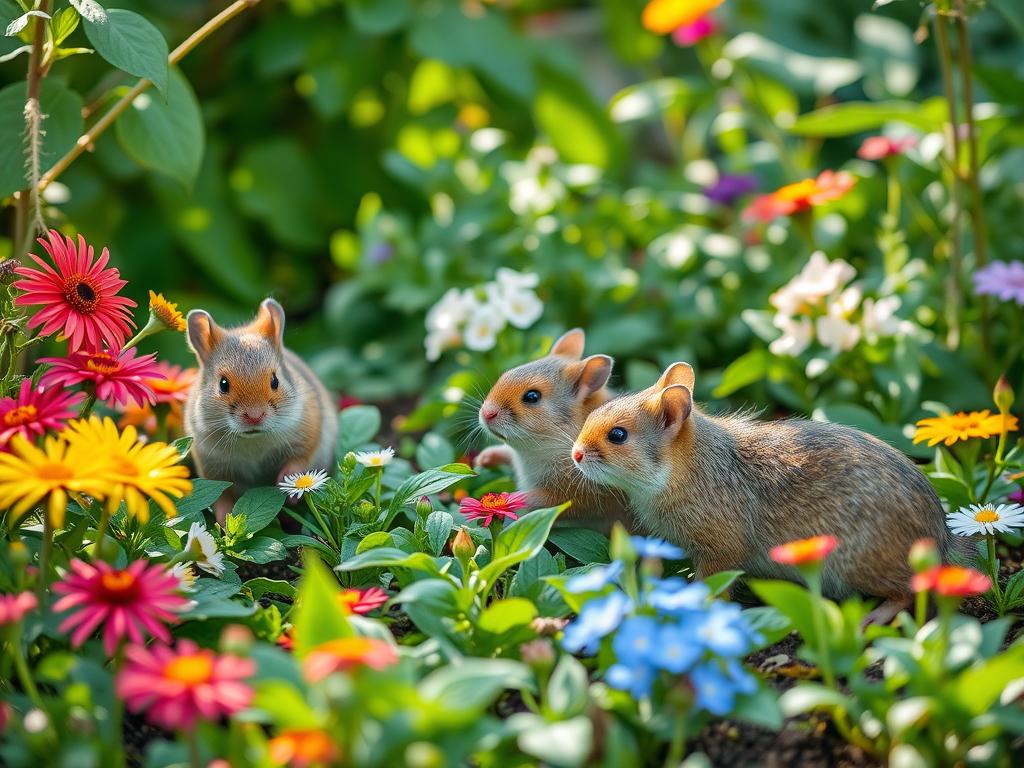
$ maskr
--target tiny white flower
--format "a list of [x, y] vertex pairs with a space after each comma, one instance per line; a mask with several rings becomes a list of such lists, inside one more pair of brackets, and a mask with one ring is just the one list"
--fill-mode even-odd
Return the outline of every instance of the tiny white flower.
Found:
[[428, 332], [449, 332], [457, 328], [467, 317], [467, 307], [462, 292], [457, 288], [451, 288], [429, 310], [426, 317], [426, 325]]
[[828, 360], [819, 357], [815, 357], [808, 362], [805, 368], [805, 374], [810, 379], [815, 378], [822, 374], [828, 369], [829, 365]]
[[895, 335], [903, 329], [904, 324], [895, 314], [901, 305], [901, 299], [896, 296], [889, 296], [876, 300], [868, 298], [863, 301], [862, 308], [862, 323], [865, 334], [869, 337], [886, 337]]
[[171, 569], [171, 574], [178, 578], [182, 591], [192, 591], [196, 580], [196, 576], [191, 564], [187, 562], [182, 562], [174, 565]]
[[428, 333], [424, 341], [426, 359], [430, 361], [436, 361], [445, 350], [459, 346], [462, 342], [462, 336], [459, 331], [454, 329], [450, 331], [436, 331]]
[[770, 343], [769, 348], [774, 355], [798, 357], [810, 344], [813, 338], [814, 330], [812, 323], [806, 318], [795, 318], [783, 315], [777, 315], [773, 320], [773, 324], [784, 334]]
[[539, 285], [540, 279], [539, 275], [531, 272], [523, 273], [504, 267], [499, 267], [495, 274], [495, 280], [499, 287], [505, 290], [512, 291], [523, 289], [534, 289]]
[[852, 349], [860, 339], [861, 330], [859, 326], [848, 321], [845, 317], [841, 305], [832, 305], [827, 315], [818, 317], [815, 323], [815, 330], [819, 342], [835, 353]]
[[323, 487], [329, 479], [327, 472], [320, 469], [286, 475], [278, 485], [278, 489], [291, 498], [297, 499], [302, 497], [306, 492], [313, 493]]
[[991, 535], [997, 532], [1008, 532], [1024, 526], [1024, 508], [1016, 504], [973, 504], [947, 514], [947, 525], [956, 535], [966, 536], [981, 534]]
[[391, 463], [395, 454], [394, 448], [388, 447], [378, 451], [368, 451], [355, 453], [355, 457], [358, 462], [365, 467], [372, 468], [384, 467]]
[[544, 309], [543, 303], [532, 290], [518, 290], [505, 294], [501, 308], [503, 313], [509, 324], [517, 328], [524, 329], [534, 324], [542, 316]]
[[464, 332], [464, 343], [467, 348], [476, 351], [485, 351], [494, 347], [496, 342], [497, 334], [503, 330], [506, 324], [505, 315], [494, 305], [488, 304], [475, 311], [466, 325]]
[[198, 568], [217, 577], [221, 576], [225, 570], [223, 553], [219, 552], [214, 537], [208, 532], [203, 524], [199, 522], [193, 522], [189, 530], [185, 548]]
[[49, 718], [44, 710], [37, 708], [33, 708], [26, 713], [23, 720], [23, 726], [26, 731], [31, 734], [41, 733], [49, 727]]

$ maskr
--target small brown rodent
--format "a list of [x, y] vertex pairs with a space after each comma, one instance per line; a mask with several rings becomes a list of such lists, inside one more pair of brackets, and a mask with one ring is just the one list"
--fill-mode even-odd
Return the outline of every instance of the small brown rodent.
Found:
[[487, 448], [477, 458], [476, 465], [491, 467], [506, 463], [514, 464], [518, 489], [527, 491], [530, 508], [554, 506], [569, 500], [573, 502], [565, 517], [585, 521], [598, 527], [609, 527], [616, 519], [628, 522], [624, 497], [616, 490], [589, 482], [575, 470], [570, 455], [571, 445], [589, 413], [613, 396], [606, 386], [614, 362], [606, 355], [593, 355], [583, 360], [585, 336], [581, 329], [572, 329], [555, 342], [547, 356], [506, 371], [491, 389], [479, 410], [478, 419], [482, 429], [506, 444]]
[[[192, 310], [187, 316], [188, 340], [198, 359], [200, 370], [185, 407], [185, 429], [194, 439], [192, 451], [198, 473], [207, 478], [233, 482], [230, 495], [236, 497], [251, 487], [273, 485], [285, 474], [315, 469], [330, 470], [333, 464], [338, 421], [337, 412], [324, 386], [309, 367], [283, 344], [285, 313], [279, 302], [269, 298], [262, 301], [257, 316], [250, 324], [228, 329], [218, 326], [210, 314], [202, 310]], [[222, 497], [216, 509], [219, 520], [230, 507], [231, 499]]]
[[698, 410], [692, 402], [693, 369], [684, 362], [670, 366], [652, 388], [612, 400], [590, 414], [573, 448], [573, 460], [585, 478], [625, 490], [637, 523], [646, 533], [662, 536], [684, 547], [692, 557], [699, 578], [727, 569], [740, 569], [755, 577], [798, 579], [797, 571], [773, 562], [767, 553], [776, 545], [817, 535], [835, 535], [840, 543], [824, 565], [823, 586], [827, 595], [840, 598], [855, 592], [886, 598], [869, 619], [887, 623], [909, 601], [911, 572], [907, 559], [912, 544], [923, 537], [936, 540], [945, 559], [955, 547], [939, 499], [920, 470], [900, 452], [880, 440], [844, 425], [803, 420], [763, 422], [740, 416], [710, 416]]

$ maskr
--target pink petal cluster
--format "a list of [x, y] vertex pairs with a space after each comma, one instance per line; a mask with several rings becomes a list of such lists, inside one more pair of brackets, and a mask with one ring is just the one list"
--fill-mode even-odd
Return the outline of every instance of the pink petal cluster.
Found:
[[214, 721], [223, 716], [230, 716], [248, 707], [254, 695], [253, 689], [244, 681], [255, 674], [256, 668], [253, 660], [230, 655], [219, 655], [188, 640], [180, 640], [174, 648], [161, 645], [152, 646], [132, 645], [127, 648], [125, 663], [117, 679], [116, 689], [131, 712], [144, 712], [151, 723], [169, 730], [191, 730], [198, 720]]
[[343, 590], [339, 596], [339, 601], [346, 610], [356, 614], [366, 614], [385, 604], [389, 600], [389, 595], [382, 588], [375, 586], [363, 590], [352, 588]]
[[140, 406], [156, 403], [156, 394], [147, 379], [163, 379], [164, 375], [155, 362], [155, 353], [136, 358], [136, 349], [120, 351], [72, 352], [65, 358], [41, 358], [40, 363], [49, 363], [52, 367], [41, 379], [42, 385], [71, 386], [86, 383], [94, 385], [98, 400], [111, 406], [124, 405], [130, 399]]
[[906, 150], [916, 146], [916, 140], [913, 136], [895, 139], [879, 135], [866, 138], [858, 150], [857, 155], [862, 159], [872, 161], [880, 160], [891, 156], [903, 154]]
[[107, 268], [109, 253], [105, 247], [95, 261], [93, 248], [79, 235], [77, 244], [69, 237], [65, 238], [55, 230], [50, 230], [47, 241], [40, 238], [39, 242], [49, 255], [56, 269], [37, 255], [30, 256], [41, 268], [19, 267], [14, 271], [22, 278], [12, 285], [23, 293], [14, 300], [17, 306], [43, 306], [29, 319], [28, 328], [42, 327], [39, 334], [46, 336], [59, 332], [66, 336], [72, 351], [87, 347], [98, 350], [104, 344], [117, 349], [123, 347], [134, 324], [129, 310], [137, 305], [134, 301], [117, 295], [126, 283], [115, 268]]
[[522, 492], [485, 493], [480, 499], [466, 498], [460, 502], [460, 511], [467, 520], [473, 520], [480, 519], [485, 527], [490, 525], [495, 517], [514, 520], [518, 519], [517, 511], [527, 506], [526, 493]]
[[31, 380], [25, 379], [20, 386], [17, 397], [7, 397], [0, 399], [0, 446], [5, 446], [17, 433], [30, 440], [42, 435], [48, 430], [59, 430], [67, 420], [76, 416], [78, 411], [74, 408], [86, 397], [81, 393], [68, 393], [59, 388], [33, 387]]
[[672, 39], [679, 47], [689, 47], [718, 31], [719, 27], [712, 16], [706, 15], [700, 17], [693, 21], [679, 26], [672, 33]]
[[28, 613], [36, 608], [38, 603], [34, 594], [30, 592], [24, 592], [17, 594], [6, 594], [0, 595], [0, 627], [19, 622]]
[[189, 601], [179, 594], [180, 580], [162, 564], [137, 560], [124, 569], [116, 569], [101, 560], [92, 565], [75, 559], [70, 563], [71, 570], [63, 580], [54, 585], [54, 591], [63, 596], [53, 605], [54, 612], [71, 611], [58, 628], [62, 632], [73, 631], [71, 645], [78, 648], [98, 628], [102, 626], [104, 647], [107, 654], [112, 655], [123, 638], [127, 637], [134, 643], [143, 643], [145, 632], [165, 642], [170, 642], [170, 635], [165, 625], [178, 621], [174, 613], [187, 607]]

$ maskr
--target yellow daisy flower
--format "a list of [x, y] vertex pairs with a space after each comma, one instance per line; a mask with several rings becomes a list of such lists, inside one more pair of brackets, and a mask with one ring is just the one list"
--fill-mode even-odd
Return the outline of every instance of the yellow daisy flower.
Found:
[[957, 442], [977, 438], [985, 439], [1005, 432], [1016, 431], [1018, 427], [1018, 418], [1009, 414], [1004, 421], [1002, 414], [991, 414], [989, 410], [962, 412], [942, 416], [923, 419], [917, 422], [913, 440], [914, 444], [927, 441], [930, 448], [941, 442], [948, 446], [952, 446]]
[[177, 308], [177, 304], [169, 301], [162, 294], [149, 290], [149, 308], [152, 316], [169, 329], [180, 332], [184, 332], [187, 326], [185, 317]]
[[9, 525], [13, 526], [22, 516], [45, 499], [47, 516], [52, 527], [56, 529], [63, 527], [69, 492], [81, 493], [103, 499], [109, 487], [97, 475], [97, 461], [86, 452], [72, 448], [63, 440], [48, 435], [41, 449], [18, 434], [10, 442], [11, 453], [0, 453], [0, 508], [10, 508]]
[[80, 420], [70, 423], [64, 434], [73, 447], [82, 446], [102, 457], [103, 461], [98, 470], [98, 475], [108, 486], [107, 507], [112, 514], [123, 499], [129, 513], [145, 523], [149, 516], [149, 500], [154, 501], [169, 518], [177, 514], [171, 497], [181, 497], [191, 493], [192, 487], [187, 468], [179, 464], [180, 454], [174, 446], [156, 441], [140, 443], [135, 427], [129, 425], [121, 433], [112, 419], [93, 416], [86, 420]]

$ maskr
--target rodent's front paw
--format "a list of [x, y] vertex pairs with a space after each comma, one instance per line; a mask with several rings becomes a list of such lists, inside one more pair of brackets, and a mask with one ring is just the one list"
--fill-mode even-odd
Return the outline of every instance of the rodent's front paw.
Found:
[[512, 463], [514, 458], [513, 450], [506, 446], [490, 446], [479, 453], [474, 462], [475, 468], [493, 468]]

